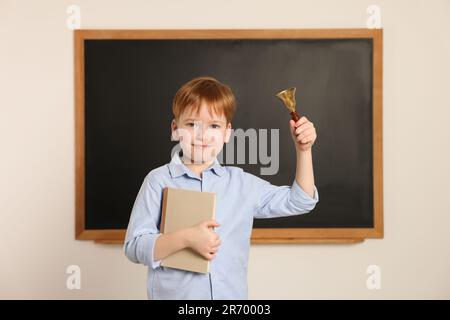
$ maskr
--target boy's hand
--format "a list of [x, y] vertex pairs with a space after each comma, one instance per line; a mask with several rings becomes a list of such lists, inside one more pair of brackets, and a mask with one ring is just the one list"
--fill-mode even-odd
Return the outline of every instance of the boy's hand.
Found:
[[316, 131], [312, 122], [310, 122], [304, 115], [296, 122], [290, 119], [290, 123], [291, 133], [292, 137], [296, 146], [297, 151], [301, 151], [301, 152], [310, 150], [315, 141], [317, 137]]
[[219, 235], [212, 230], [213, 227], [218, 227], [219, 225], [216, 221], [212, 220], [208, 220], [200, 223], [190, 228], [189, 236], [188, 241], [188, 247], [189, 247], [207, 259], [211, 260], [215, 257], [221, 242], [219, 238]]

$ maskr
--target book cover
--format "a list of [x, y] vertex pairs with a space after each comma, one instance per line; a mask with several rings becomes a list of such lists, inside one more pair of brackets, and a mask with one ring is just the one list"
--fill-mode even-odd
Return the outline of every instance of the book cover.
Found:
[[[190, 190], [165, 187], [163, 193], [163, 198], [161, 222], [160, 233], [167, 233], [190, 227], [206, 220], [215, 219], [216, 194], [209, 192], [202, 192]], [[210, 262], [199, 254], [188, 248], [186, 248], [172, 254], [161, 261], [161, 266], [189, 271], [203, 273], [209, 273]]]

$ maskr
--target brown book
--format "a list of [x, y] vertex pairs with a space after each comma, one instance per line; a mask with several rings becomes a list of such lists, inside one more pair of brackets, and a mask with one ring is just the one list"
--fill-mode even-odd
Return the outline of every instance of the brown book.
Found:
[[[206, 220], [215, 219], [216, 193], [203, 192], [174, 188], [169, 188], [165, 187], [163, 191], [163, 198], [161, 224], [160, 233], [167, 233], [190, 227]], [[161, 261], [161, 266], [201, 273], [209, 273], [210, 262], [199, 254], [188, 248], [186, 248], [172, 254]]]

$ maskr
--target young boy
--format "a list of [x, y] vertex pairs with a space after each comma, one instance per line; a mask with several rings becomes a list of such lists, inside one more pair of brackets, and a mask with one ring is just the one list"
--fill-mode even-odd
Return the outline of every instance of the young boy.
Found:
[[[297, 157], [296, 174], [292, 186], [276, 186], [237, 167], [221, 166], [216, 157], [231, 137], [231, 121], [235, 111], [235, 99], [229, 87], [210, 77], [201, 77], [192, 80], [182, 86], [174, 97], [172, 109], [174, 116], [171, 126], [173, 139], [180, 141], [182, 152], [174, 156], [170, 163], [152, 170], [145, 178], [133, 207], [124, 246], [126, 256], [133, 262], [148, 266], [147, 292], [150, 299], [247, 299], [247, 268], [253, 218], [272, 218], [306, 213], [313, 209], [318, 201], [318, 192], [314, 182], [311, 148], [316, 138], [316, 132], [312, 123], [303, 116], [297, 123], [290, 119], [291, 133], [294, 141]], [[205, 221], [189, 228], [166, 234], [159, 233], [162, 193], [164, 186], [216, 193], [216, 220]], [[211, 261], [209, 274], [194, 273], [160, 266], [160, 261], [171, 254], [185, 248], [190, 248]]]

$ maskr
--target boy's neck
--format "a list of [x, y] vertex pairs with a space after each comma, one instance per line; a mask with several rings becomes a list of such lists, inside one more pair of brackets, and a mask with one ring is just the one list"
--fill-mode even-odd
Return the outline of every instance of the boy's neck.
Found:
[[187, 159], [183, 156], [182, 155], [181, 159], [184, 164], [194, 173], [198, 175], [202, 178], [202, 172], [213, 164], [215, 160], [215, 158], [214, 157], [211, 161], [202, 163], [201, 164], [191, 163], [193, 162], [189, 159]]

